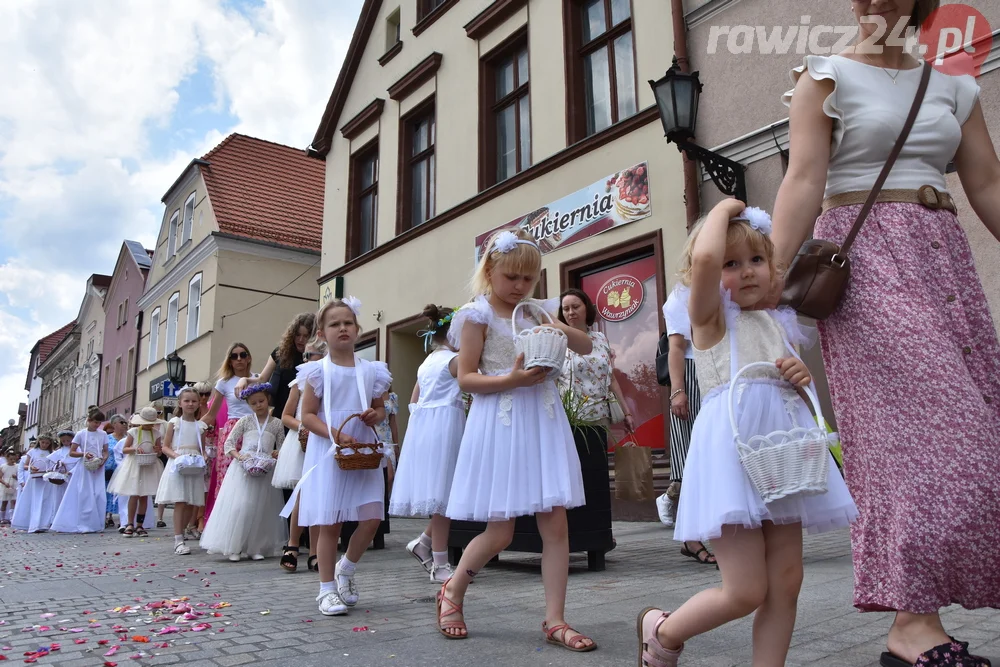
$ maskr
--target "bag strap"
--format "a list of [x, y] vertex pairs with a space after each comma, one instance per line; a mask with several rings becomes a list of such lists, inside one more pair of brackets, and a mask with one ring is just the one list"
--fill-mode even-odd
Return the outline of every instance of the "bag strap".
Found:
[[870, 192], [866, 201], [859, 213], [857, 219], [841, 247], [839, 255], [846, 256], [875, 202], [894, 164], [898, 157], [913, 126], [925, 96], [930, 80], [932, 69], [928, 62], [924, 62], [922, 74], [915, 97], [901, 132], [876, 181]]

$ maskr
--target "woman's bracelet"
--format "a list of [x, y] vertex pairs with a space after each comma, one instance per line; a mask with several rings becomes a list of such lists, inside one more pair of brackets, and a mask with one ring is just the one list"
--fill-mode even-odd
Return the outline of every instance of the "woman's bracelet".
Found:
[[671, 393], [669, 400], [672, 401], [676, 397], [681, 394], [685, 393], [685, 390], [682, 388], [680, 388]]

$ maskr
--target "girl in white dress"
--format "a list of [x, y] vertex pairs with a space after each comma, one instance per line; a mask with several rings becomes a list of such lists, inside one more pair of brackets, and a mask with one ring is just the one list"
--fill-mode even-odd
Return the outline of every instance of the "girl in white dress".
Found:
[[12, 515], [15, 509], [18, 489], [18, 471], [17, 460], [13, 451], [5, 452], [4, 464], [0, 466], [0, 526], [9, 526], [11, 522], [8, 512]]
[[[163, 466], [158, 457], [162, 450], [162, 439], [156, 427], [165, 423], [158, 415], [155, 407], [149, 406], [141, 409], [131, 420], [132, 428], [128, 430], [124, 442], [120, 443], [124, 457], [122, 462], [116, 470], [108, 485], [108, 492], [129, 497], [127, 520], [124, 536], [129, 539], [134, 536], [144, 537], [148, 534], [145, 527], [148, 498], [156, 493], [163, 470]], [[155, 457], [147, 456], [154, 453]]]
[[[295, 378], [289, 386], [290, 390], [281, 419], [283, 424], [288, 430], [279, 453], [273, 476], [272, 485], [280, 489], [293, 489], [298, 483], [302, 476], [308, 432], [301, 424], [302, 387], [304, 379]], [[302, 529], [298, 521], [298, 503], [289, 518], [289, 541], [283, 549], [280, 565], [285, 571], [293, 573], [297, 570], [299, 547], [301, 539]], [[328, 352], [326, 343], [318, 339], [312, 339], [307, 343], [303, 353], [305, 363], [318, 363]], [[319, 526], [309, 526], [309, 554], [307, 564], [309, 571], [318, 571], [316, 551], [319, 534]]]
[[[109, 485], [115, 471], [121, 466], [125, 456], [123, 450], [129, 427], [128, 419], [118, 414], [116, 419], [112, 419], [113, 432], [111, 437], [117, 442], [113, 445], [111, 453], [115, 461], [115, 467], [112, 473], [112, 477], [107, 481]], [[114, 494], [118, 511], [119, 533], [124, 534], [130, 521], [129, 508], [130, 496]], [[151, 512], [145, 519], [142, 525], [144, 529], [152, 529], [155, 525], [155, 517]], [[154, 500], [153, 496], [148, 496], [147, 505], [152, 506]]]
[[25, 484], [19, 497], [12, 522], [12, 527], [17, 530], [22, 530], [33, 533], [47, 531], [58, 507], [56, 500], [56, 487], [42, 478], [50, 468], [49, 456], [54, 442], [53, 436], [43, 434], [38, 437], [37, 446], [28, 451], [22, 463], [22, 469], [25, 476]]
[[[516, 354], [511, 320], [516, 306], [532, 293], [541, 273], [541, 253], [528, 232], [503, 230], [492, 237], [472, 279], [475, 299], [454, 315], [448, 339], [458, 350], [458, 381], [463, 390], [474, 395], [455, 471], [447, 512], [450, 519], [488, 521], [486, 531], [473, 539], [465, 551], [453, 577], [444, 584], [438, 596], [438, 628], [449, 640], [468, 637], [461, 607], [468, 587], [478, 570], [510, 544], [517, 516], [535, 515], [543, 542], [542, 571], [546, 597], [546, 613], [542, 628], [548, 642], [579, 653], [596, 649], [595, 642], [572, 629], [564, 620], [569, 561], [569, 548], [566, 509], [585, 504], [581, 469], [574, 438], [555, 385], [545, 368], [524, 369], [524, 358]], [[534, 308], [522, 309], [518, 329], [551, 325], [566, 334], [570, 350], [586, 355], [593, 350], [588, 334], [555, 320], [559, 300], [544, 302], [529, 300]], [[543, 325], [536, 308], [545, 309], [555, 322]]]
[[750, 362], [768, 362], [773, 369], [747, 373], [748, 380], [737, 388], [736, 419], [741, 440], [817, 424], [806, 402], [797, 394], [811, 383], [810, 373], [791, 345], [809, 341], [794, 312], [754, 309], [769, 291], [774, 274], [774, 247], [769, 237], [771, 221], [767, 213], [729, 198], [716, 206], [704, 222], [692, 232], [682, 260], [682, 281], [690, 287], [688, 306], [699, 384], [704, 397], [693, 431], [679, 501], [674, 539], [678, 541], [711, 540], [722, 576], [722, 586], [701, 591], [672, 613], [650, 608], [641, 612], [637, 620], [642, 667], [674, 667], [686, 640], [754, 612], [753, 664], [784, 665], [795, 621], [797, 599], [802, 579], [802, 529], [818, 532], [845, 527], [857, 517], [857, 510], [834, 463], [830, 462], [825, 493], [817, 495], [792, 494], [765, 504], [748, 478], [736, 449], [729, 411], [730, 378]]
[[[360, 330], [357, 319], [361, 303], [352, 297], [342, 300], [331, 300], [316, 314], [317, 336], [327, 342], [329, 353], [321, 362], [301, 365], [299, 377], [303, 380], [302, 423], [310, 432], [301, 479], [281, 515], [290, 516], [299, 496], [299, 525], [320, 527], [317, 552], [320, 577], [319, 610], [324, 616], [343, 615], [358, 603], [359, 597], [354, 578], [356, 567], [375, 535], [384, 516], [384, 477], [381, 469], [359, 470], [341, 470], [336, 461], [332, 435], [346, 421], [338, 444], [372, 443], [376, 437], [372, 428], [385, 418], [382, 396], [391, 384], [391, 376], [385, 363], [367, 361], [356, 356], [354, 348]], [[347, 521], [358, 522], [345, 555], [335, 564], [341, 525]]]
[[[286, 538], [284, 523], [279, 517], [283, 499], [280, 491], [271, 485], [273, 467], [264, 475], [252, 477], [246, 472], [242, 462], [256, 456], [277, 457], [277, 446], [284, 434], [280, 421], [270, 415], [270, 383], [252, 384], [241, 393], [241, 399], [247, 402], [252, 414], [240, 418], [229, 434], [224, 446], [226, 455], [232, 458], [218, 495], [216, 509], [208, 519], [199, 546], [209, 552], [228, 556], [230, 561], [236, 562], [248, 554], [254, 560], [262, 560], [277, 553]], [[238, 442], [243, 442], [241, 450], [237, 450]]]
[[[100, 427], [105, 420], [105, 415], [96, 409], [87, 416], [87, 428], [77, 433], [72, 441], [68, 457], [76, 462], [70, 480], [64, 485], [67, 489], [52, 524], [52, 531], [67, 533], [82, 533], [103, 532], [105, 525], [106, 499], [104, 477], [104, 464], [109, 454], [107, 444], [107, 435]], [[100, 460], [100, 466], [93, 470], [88, 469], [83, 461]]]
[[180, 473], [177, 469], [178, 456], [198, 456], [204, 464], [203, 434], [208, 428], [204, 422], [197, 420], [200, 403], [198, 392], [192, 387], [185, 387], [178, 395], [177, 399], [181, 414], [169, 420], [163, 444], [163, 453], [169, 458], [155, 495], [158, 504], [173, 504], [174, 550], [175, 555], [188, 555], [192, 552], [184, 543], [186, 526], [191, 516], [191, 509], [204, 506], [206, 487], [205, 473], [193, 475]]
[[76, 434], [69, 430], [62, 430], [57, 434], [58, 440], [58, 445], [48, 457], [50, 472], [64, 473], [66, 480], [61, 484], [49, 483], [53, 488], [52, 499], [54, 510], [49, 522], [54, 521], [55, 513], [61, 507], [78, 460], [69, 456], [74, 438]]
[[425, 531], [406, 546], [407, 551], [419, 561], [433, 582], [442, 583], [453, 575], [447, 552], [450, 522], [446, 512], [466, 420], [461, 388], [456, 379], [458, 372], [458, 354], [448, 342], [448, 335], [455, 310], [431, 304], [422, 311], [430, 324], [422, 334], [425, 338], [425, 349], [433, 345], [433, 350], [417, 370], [417, 382], [410, 401], [410, 418], [404, 438], [390, 502], [389, 515], [408, 517], [430, 517], [430, 522]]

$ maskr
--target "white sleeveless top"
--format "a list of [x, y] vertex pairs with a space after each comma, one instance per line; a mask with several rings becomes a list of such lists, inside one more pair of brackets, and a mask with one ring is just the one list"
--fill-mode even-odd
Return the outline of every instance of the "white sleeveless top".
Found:
[[440, 349], [431, 353], [420, 366], [417, 372], [417, 376], [419, 388], [418, 406], [422, 408], [447, 407], [463, 408], [461, 392], [457, 379], [451, 375], [449, 367], [451, 361], [457, 357], [457, 353], [446, 349]]
[[[823, 110], [834, 122], [825, 198], [845, 192], [870, 190], [882, 168], [898, 137], [913, 102], [921, 76], [921, 67], [905, 70], [888, 70], [841, 56], [828, 57], [812, 55], [804, 57], [804, 65], [790, 71], [793, 84], [806, 71], [816, 80], [833, 80], [835, 89], [824, 101]], [[962, 137], [961, 127], [969, 117], [979, 97], [980, 89], [973, 76], [951, 76], [935, 70], [932, 74], [923, 104], [908, 138], [884, 185], [884, 189], [917, 189], [924, 185], [930, 185], [941, 191], [947, 191], [945, 169], [954, 156]], [[782, 96], [783, 103], [790, 106], [792, 90]], [[892, 83], [890, 75], [896, 76], [896, 84]]]

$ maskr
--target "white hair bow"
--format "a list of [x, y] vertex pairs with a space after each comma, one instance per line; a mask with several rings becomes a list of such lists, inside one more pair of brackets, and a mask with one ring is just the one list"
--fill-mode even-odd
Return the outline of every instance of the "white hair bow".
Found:
[[748, 222], [752, 228], [768, 236], [772, 233], [772, 222], [771, 217], [765, 210], [755, 207], [747, 207], [734, 219]]
[[531, 241], [521, 239], [514, 233], [510, 231], [503, 231], [498, 234], [495, 239], [493, 244], [493, 248], [501, 253], [506, 254], [515, 249], [517, 245], [522, 244], [537, 247], [535, 243]]
[[347, 296], [342, 299], [343, 303], [352, 310], [356, 317], [360, 317], [362, 304], [360, 300], [356, 297], [352, 296]]

